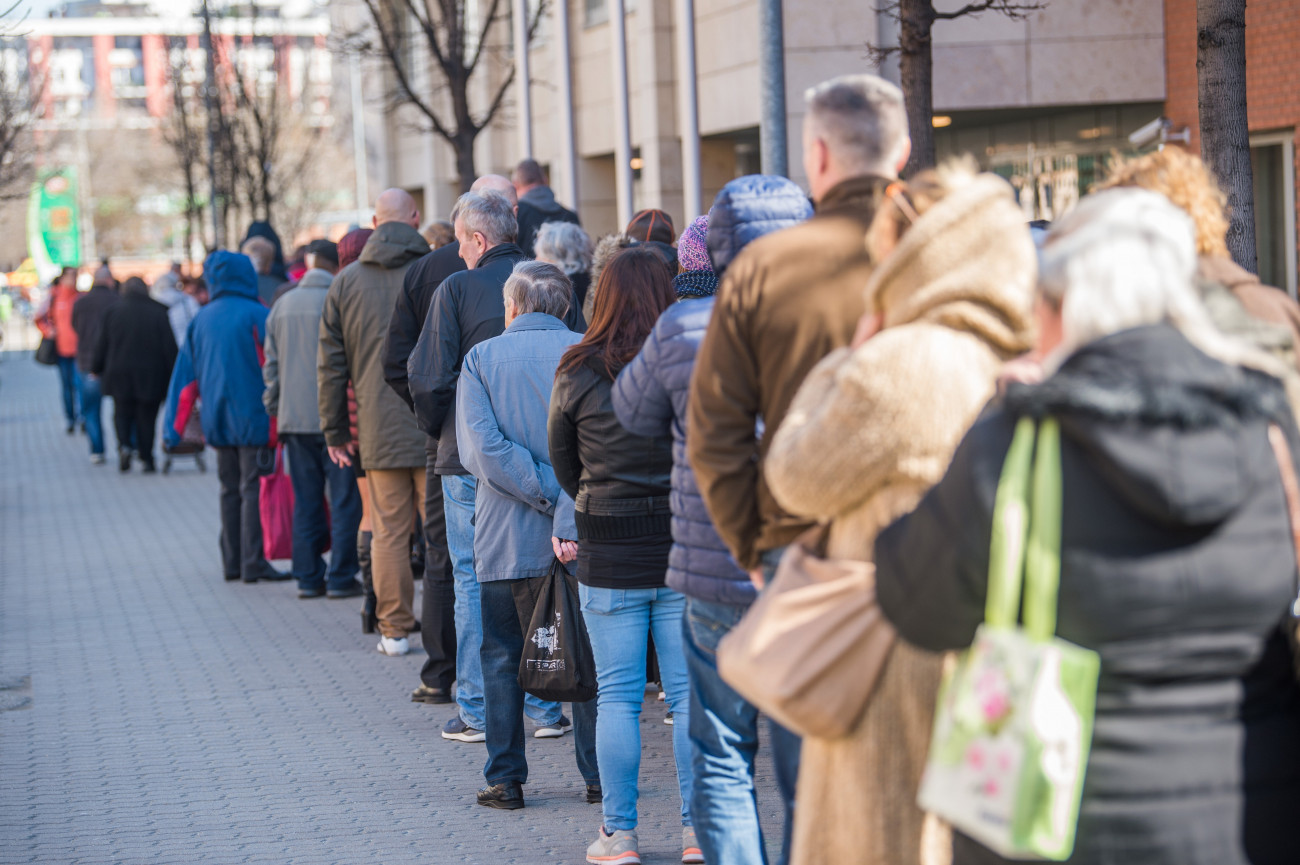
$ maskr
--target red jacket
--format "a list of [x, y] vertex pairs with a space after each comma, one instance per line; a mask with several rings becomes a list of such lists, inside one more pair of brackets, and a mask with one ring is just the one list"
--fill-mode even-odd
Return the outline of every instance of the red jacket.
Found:
[[81, 295], [75, 287], [52, 286], [46, 312], [37, 319], [38, 328], [44, 337], [55, 338], [57, 353], [61, 358], [72, 358], [76, 356], [78, 341], [77, 335], [72, 325], [72, 306]]

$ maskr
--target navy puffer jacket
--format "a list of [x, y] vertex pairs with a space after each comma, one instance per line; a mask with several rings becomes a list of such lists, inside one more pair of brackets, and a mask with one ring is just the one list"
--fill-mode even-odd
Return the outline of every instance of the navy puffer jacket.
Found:
[[[746, 573], [737, 564], [715, 530], [686, 457], [685, 430], [689, 387], [696, 356], [714, 307], [714, 297], [682, 300], [665, 310], [639, 354], [619, 375], [612, 392], [616, 415], [630, 433], [651, 437], [671, 431], [674, 440], [671, 501], [673, 545], [666, 582], [669, 587], [701, 601], [745, 605], [753, 601], [756, 592]], [[797, 185], [782, 177], [752, 175], [730, 181], [718, 195], [709, 214], [708, 249], [715, 272], [720, 274], [747, 243], [765, 234], [799, 223], [812, 215], [812, 206]]]

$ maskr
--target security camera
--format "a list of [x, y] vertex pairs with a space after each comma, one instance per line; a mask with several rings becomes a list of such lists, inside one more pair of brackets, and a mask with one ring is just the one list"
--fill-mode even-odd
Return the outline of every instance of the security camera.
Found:
[[1128, 139], [1134, 147], [1141, 148], [1158, 143], [1163, 143], [1167, 131], [1172, 127], [1172, 123], [1166, 118], [1161, 116], [1144, 125], [1129, 135]]

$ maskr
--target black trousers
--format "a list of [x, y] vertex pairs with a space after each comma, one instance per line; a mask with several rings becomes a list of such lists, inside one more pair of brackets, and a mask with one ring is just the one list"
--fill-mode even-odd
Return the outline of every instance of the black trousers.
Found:
[[260, 479], [257, 463], [258, 447], [213, 447], [217, 455], [217, 471], [220, 487], [221, 545], [224, 573], [227, 579], [241, 578], [244, 582], [254, 582], [270, 573], [271, 567], [265, 558], [259, 505]]
[[145, 401], [127, 397], [114, 397], [114, 425], [119, 447], [130, 448], [135, 442], [135, 448], [142, 460], [149, 464], [154, 462], [154, 447], [157, 418], [161, 403], [157, 401]]
[[457, 645], [454, 612], [455, 597], [453, 572], [447, 541], [445, 511], [441, 479], [434, 471], [436, 449], [436, 445], [427, 451], [425, 509], [425, 552], [421, 620], [421, 639], [428, 656], [420, 673], [422, 683], [429, 687], [450, 691], [456, 677], [456, 663]]

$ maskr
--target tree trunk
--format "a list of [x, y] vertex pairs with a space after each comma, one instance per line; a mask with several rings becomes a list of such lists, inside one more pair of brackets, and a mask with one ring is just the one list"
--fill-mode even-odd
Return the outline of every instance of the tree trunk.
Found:
[[912, 177], [918, 172], [935, 164], [935, 148], [932, 121], [933, 106], [932, 91], [933, 71], [931, 33], [934, 21], [932, 0], [900, 0], [898, 11], [900, 22], [900, 78], [908, 117], [911, 152], [903, 176]]
[[456, 156], [460, 194], [468, 192], [477, 177], [474, 150], [476, 135], [471, 135], [461, 132], [453, 143]]
[[1197, 50], [1198, 96], [1202, 157], [1227, 194], [1230, 224], [1227, 237], [1228, 248], [1234, 261], [1252, 273], [1257, 272], [1257, 254], [1254, 219], [1253, 180], [1250, 152], [1247, 104], [1245, 33], [1245, 0], [1197, 0]]

